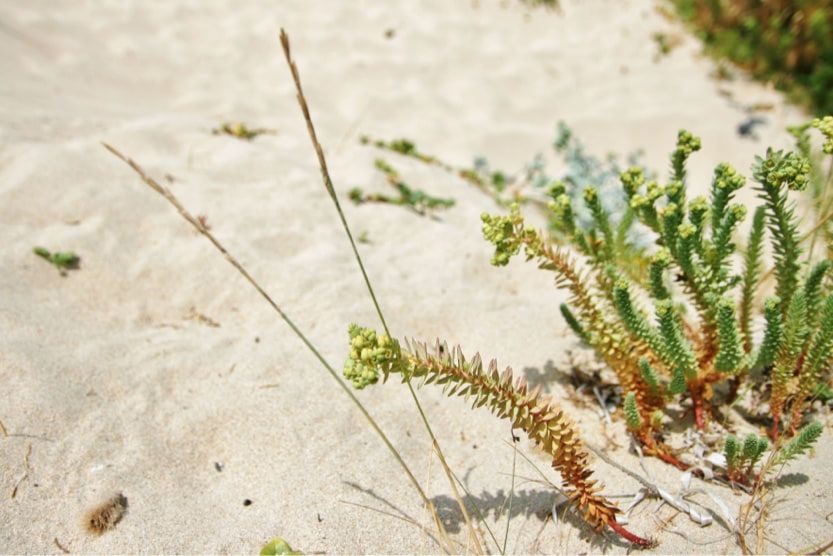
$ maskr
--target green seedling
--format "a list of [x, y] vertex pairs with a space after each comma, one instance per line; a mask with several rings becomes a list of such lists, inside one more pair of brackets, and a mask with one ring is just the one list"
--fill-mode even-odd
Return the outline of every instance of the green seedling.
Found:
[[37, 246], [33, 248], [33, 253], [47, 261], [58, 269], [61, 275], [66, 275], [67, 270], [74, 270], [79, 268], [80, 258], [76, 253], [70, 251], [68, 252], [57, 252], [53, 253], [45, 248]]

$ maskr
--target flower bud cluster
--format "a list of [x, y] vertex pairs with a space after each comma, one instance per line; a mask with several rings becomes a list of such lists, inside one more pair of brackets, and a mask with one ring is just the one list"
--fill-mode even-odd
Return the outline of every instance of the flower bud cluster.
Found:
[[378, 381], [380, 369], [387, 376], [401, 360], [401, 352], [397, 341], [383, 333], [378, 335], [374, 330], [351, 324], [349, 328], [350, 342], [350, 351], [344, 367], [343, 374], [359, 390]]

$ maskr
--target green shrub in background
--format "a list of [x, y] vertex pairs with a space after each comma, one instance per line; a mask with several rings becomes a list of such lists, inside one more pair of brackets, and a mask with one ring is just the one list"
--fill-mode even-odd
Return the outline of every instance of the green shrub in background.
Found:
[[785, 91], [795, 100], [810, 107], [817, 114], [833, 112], [833, 0], [672, 0], [680, 16], [692, 25], [711, 53], [728, 58], [750, 72], [757, 78], [773, 82], [778, 88]]

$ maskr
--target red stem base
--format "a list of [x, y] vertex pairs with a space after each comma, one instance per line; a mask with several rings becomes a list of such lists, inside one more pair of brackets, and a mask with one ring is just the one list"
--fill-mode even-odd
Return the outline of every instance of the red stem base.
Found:
[[698, 385], [690, 389], [690, 393], [694, 411], [694, 417], [695, 425], [698, 430], [705, 430], [705, 418], [703, 405], [703, 401], [700, 394], [700, 386]]
[[615, 520], [615, 517], [611, 517], [608, 522], [608, 526], [618, 535], [633, 544], [642, 548], [649, 548], [655, 545], [653, 542], [638, 536], [626, 529]]
[[650, 432], [644, 432], [638, 437], [645, 449], [647, 455], [651, 455], [659, 459], [684, 471], [688, 470], [689, 466], [682, 462], [659, 446], [652, 436]]
[[679, 469], [683, 471], [688, 470], [690, 466], [682, 462], [670, 454], [666, 452], [661, 450], [657, 450], [655, 454], [658, 458], [667, 463], [674, 466]]
[[780, 419], [780, 415], [774, 415], [772, 428], [770, 432], [770, 436], [773, 443], [777, 442], [779, 437]]

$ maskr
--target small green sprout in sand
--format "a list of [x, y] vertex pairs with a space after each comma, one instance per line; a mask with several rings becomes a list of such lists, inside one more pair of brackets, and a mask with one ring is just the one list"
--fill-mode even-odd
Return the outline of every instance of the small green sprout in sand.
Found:
[[375, 164], [376, 168], [384, 174], [389, 185], [393, 187], [399, 193], [398, 197], [389, 196], [384, 194], [366, 193], [360, 188], [354, 188], [349, 191], [349, 197], [356, 205], [370, 202], [385, 203], [409, 207], [420, 215], [425, 215], [431, 210], [448, 208], [454, 205], [455, 201], [449, 198], [441, 198], [432, 196], [422, 190], [414, 189], [401, 180], [399, 173], [389, 164], [381, 159], [376, 159]]
[[263, 128], [250, 128], [241, 122], [235, 122], [233, 123], [225, 122], [218, 128], [213, 129], [212, 132], [215, 135], [228, 135], [240, 139], [250, 141], [260, 135], [267, 134], [274, 134], [275, 130]]
[[67, 270], [79, 269], [80, 258], [77, 254], [71, 251], [63, 252], [51, 252], [43, 247], [38, 246], [33, 248], [33, 252], [40, 257], [44, 259], [54, 266], [60, 271], [61, 275], [66, 275]]

